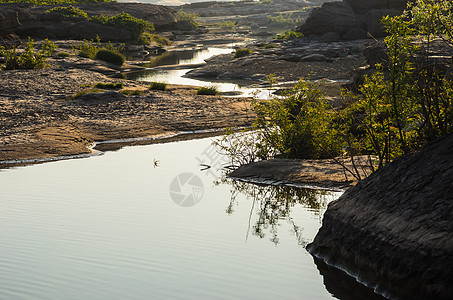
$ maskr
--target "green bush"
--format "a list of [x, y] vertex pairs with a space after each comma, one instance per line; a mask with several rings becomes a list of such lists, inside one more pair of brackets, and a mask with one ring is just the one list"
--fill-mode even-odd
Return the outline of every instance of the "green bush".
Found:
[[237, 48], [235, 52], [234, 57], [237, 58], [249, 55], [250, 54], [254, 52], [251, 49], [247, 48]]
[[103, 89], [122, 89], [124, 87], [123, 83], [96, 83], [94, 87], [96, 88]]
[[141, 35], [145, 32], [154, 30], [154, 26], [153, 24], [138, 18], [134, 17], [127, 13], [124, 12], [117, 15], [109, 17], [102, 15], [93, 16], [90, 20], [94, 22], [102, 24], [116, 27], [125, 29], [129, 31], [132, 35], [133, 39], [138, 40]]
[[178, 20], [184, 20], [189, 22], [196, 28], [198, 28], [197, 21], [197, 20], [200, 16], [198, 14], [194, 13], [189, 13], [182, 10], [180, 10], [179, 12], [178, 10], [177, 16]]
[[44, 42], [41, 47], [41, 51], [43, 55], [48, 56], [52, 56], [52, 54], [56, 51], [57, 47], [54, 43], [46, 38], [44, 41]]
[[297, 39], [303, 37], [303, 34], [300, 32], [292, 31], [288, 31], [283, 34], [277, 34], [275, 38], [278, 39], [286, 40], [290, 40]]
[[234, 30], [237, 26], [235, 22], [226, 20], [226, 21], [216, 23], [215, 26], [216, 27], [225, 30]]
[[82, 10], [74, 7], [71, 5], [70, 6], [56, 7], [53, 8], [47, 11], [47, 13], [54, 13], [62, 15], [68, 17], [81, 17], [87, 19], [88, 19], [88, 15]]
[[151, 82], [149, 89], [152, 90], [162, 90], [162, 91], [166, 90], [167, 84], [168, 83], [162, 82]]
[[141, 90], [123, 90], [119, 92], [125, 95], [142, 95], [143, 93], [143, 91]]
[[263, 138], [259, 149], [269, 149], [287, 158], [325, 158], [339, 153], [339, 147], [336, 143], [335, 135], [335, 130], [330, 127], [330, 122], [331, 116], [328, 112], [327, 101], [319, 87], [319, 83], [313, 83], [301, 79], [296, 86], [283, 97], [273, 97], [267, 100], [255, 100], [253, 104], [253, 108], [257, 115], [257, 118], [254, 126], [263, 133]]
[[119, 66], [123, 65], [125, 61], [125, 57], [121, 54], [117, 52], [110, 50], [105, 49], [101, 49], [97, 51], [95, 55], [95, 59], [97, 59], [105, 61], [113, 64]]
[[171, 44], [171, 42], [169, 39], [158, 34], [148, 33], [150, 32], [143, 32], [138, 39], [138, 43], [144, 45], [149, 45], [152, 41], [157, 43], [157, 44], [162, 46]]
[[218, 95], [219, 93], [219, 91], [217, 87], [215, 86], [208, 86], [206, 87], [201, 87], [197, 89], [197, 95]]
[[278, 48], [278, 45], [272, 43], [268, 43], [262, 46], [263, 49], [267, 49]]
[[23, 52], [19, 53], [15, 47], [9, 50], [2, 50], [3, 54], [6, 58], [5, 64], [4, 68], [10, 70], [17, 69], [38, 69], [47, 67], [45, 51], [41, 50], [35, 51], [34, 46], [33, 40], [29, 39]]

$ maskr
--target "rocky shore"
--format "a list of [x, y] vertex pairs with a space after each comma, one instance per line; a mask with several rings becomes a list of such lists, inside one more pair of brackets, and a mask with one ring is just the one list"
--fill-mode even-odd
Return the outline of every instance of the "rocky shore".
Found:
[[[0, 72], [0, 157], [0, 161], [48, 157], [89, 153], [88, 146], [95, 141], [130, 138], [145, 137], [188, 130], [213, 129], [235, 126], [247, 126], [252, 122], [247, 99], [217, 96], [197, 96], [195, 87], [170, 85], [166, 91], [150, 91], [146, 83], [111, 78], [98, 72], [105, 69], [110, 70], [109, 66], [98, 61], [78, 57], [49, 59], [50, 68], [37, 70], [5, 70]], [[73, 95], [99, 82], [104, 83], [124, 83], [123, 90], [103, 90], [73, 99]], [[122, 94], [124, 90], [138, 90], [142, 93], [138, 95]]]
[[348, 190], [338, 200], [331, 203], [324, 216], [323, 225], [312, 244], [308, 245], [307, 250], [314, 256], [346, 272], [390, 299], [450, 299], [453, 294], [453, 197], [451, 193], [453, 178], [453, 134], [427, 146], [418, 152], [400, 158]]

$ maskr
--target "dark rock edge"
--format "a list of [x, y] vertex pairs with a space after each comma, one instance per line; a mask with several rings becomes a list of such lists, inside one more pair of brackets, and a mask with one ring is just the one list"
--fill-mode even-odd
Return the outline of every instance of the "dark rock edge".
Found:
[[391, 299], [451, 299], [453, 290], [453, 135], [449, 135], [412, 154], [400, 158], [348, 190], [336, 201], [330, 203], [323, 219], [323, 224], [314, 241], [306, 249], [316, 258], [321, 259], [328, 264], [343, 270], [380, 294]]

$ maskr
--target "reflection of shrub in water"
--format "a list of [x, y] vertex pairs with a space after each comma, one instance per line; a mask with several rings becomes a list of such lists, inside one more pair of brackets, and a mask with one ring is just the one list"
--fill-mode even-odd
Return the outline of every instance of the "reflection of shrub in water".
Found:
[[[266, 186], [253, 184], [237, 181], [223, 177], [215, 184], [228, 184], [232, 186], [230, 202], [226, 210], [227, 214], [232, 214], [235, 206], [239, 205], [236, 199], [238, 195], [242, 194], [253, 200], [249, 221], [249, 228], [247, 234], [252, 230], [252, 234], [260, 238], [263, 238], [270, 233], [270, 239], [276, 246], [279, 242], [278, 233], [278, 228], [281, 224], [281, 220], [286, 220], [290, 225], [299, 245], [305, 247], [310, 241], [306, 240], [302, 235], [303, 228], [297, 225], [291, 215], [292, 208], [298, 205], [314, 210], [315, 214], [321, 216], [323, 211], [327, 206], [327, 201], [325, 196], [329, 196], [330, 192], [325, 190], [319, 190], [298, 188], [294, 188], [286, 186]], [[250, 223], [252, 214], [256, 208], [258, 215], [256, 223], [252, 226]]]

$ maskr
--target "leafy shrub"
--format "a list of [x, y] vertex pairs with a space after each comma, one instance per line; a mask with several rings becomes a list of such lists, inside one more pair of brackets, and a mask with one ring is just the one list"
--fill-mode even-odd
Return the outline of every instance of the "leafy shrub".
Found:
[[277, 34], [275, 38], [278, 39], [286, 40], [290, 40], [297, 39], [303, 37], [303, 34], [300, 32], [292, 31], [288, 31], [283, 34]]
[[178, 10], [177, 16], [178, 20], [184, 20], [189, 22], [196, 28], [198, 28], [198, 26], [196, 22], [199, 17], [200, 17], [199, 15], [195, 13], [191, 13], [180, 10], [179, 12]]
[[247, 48], [237, 48], [235, 52], [234, 57], [237, 58], [249, 55], [250, 54], [253, 52], [251, 49]]
[[119, 92], [123, 94], [126, 95], [143, 95], [143, 91], [141, 90], [123, 90]]
[[151, 82], [149, 89], [152, 90], [162, 90], [162, 91], [166, 90], [167, 84], [168, 83], [162, 82]]
[[299, 18], [295, 19], [292, 18], [293, 12], [289, 12], [284, 14], [282, 12], [278, 12], [280, 13], [276, 16], [275, 17], [267, 15], [268, 20], [272, 23], [275, 23], [281, 25], [288, 25], [301, 23], [303, 21]]
[[278, 48], [278, 45], [271, 43], [267, 43], [266, 45], [265, 43], [262, 47], [263, 49], [267, 49]]
[[123, 83], [96, 83], [95, 86], [95, 88], [104, 89], [122, 89], [124, 87]]
[[197, 95], [218, 95], [219, 93], [219, 91], [217, 87], [215, 86], [208, 86], [206, 87], [201, 87], [197, 89]]
[[101, 49], [97, 51], [95, 55], [95, 59], [97, 59], [105, 61], [113, 64], [119, 66], [123, 65], [125, 61], [125, 57], [121, 54], [117, 52], [110, 50], [105, 49]]
[[329, 157], [338, 153], [339, 149], [334, 136], [335, 130], [329, 126], [331, 117], [327, 109], [327, 101], [324, 96], [323, 92], [319, 89], [319, 83], [312, 83], [301, 79], [287, 95], [283, 97], [276, 97], [266, 100], [255, 100], [253, 104], [253, 108], [257, 115], [254, 127], [261, 130], [263, 139], [261, 143], [260, 149], [270, 149], [284, 157], [291, 158], [320, 158]]
[[138, 39], [138, 43], [144, 45], [149, 45], [152, 41], [155, 42], [160, 45], [170, 45], [171, 43], [171, 41], [169, 39], [158, 34], [148, 33], [150, 32], [143, 32]]
[[82, 10], [74, 7], [71, 5], [70, 6], [56, 7], [53, 8], [47, 11], [47, 13], [54, 13], [62, 15], [68, 17], [81, 17], [87, 19], [88, 19], [88, 15]]
[[56, 51], [57, 47], [54, 43], [46, 38], [44, 41], [43, 45], [41, 47], [42, 54], [46, 56], [52, 56], [52, 54]]
[[216, 27], [225, 30], [231, 30], [235, 29], [237, 25], [236, 24], [235, 22], [226, 20], [226, 21], [216, 23], [215, 26]]
[[132, 35], [132, 36], [136, 41], [140, 36], [141, 34], [145, 32], [154, 30], [154, 25], [151, 23], [135, 17], [127, 13], [124, 12], [114, 16], [109, 17], [102, 15], [93, 16], [90, 20], [94, 22], [102, 24], [116, 27], [125, 29], [129, 31]]
[[5, 65], [5, 69], [11, 70], [16, 69], [38, 69], [47, 67], [46, 59], [45, 54], [43, 50], [35, 51], [34, 46], [33, 40], [29, 39], [26, 45], [25, 49], [22, 53], [18, 53], [16, 47], [9, 50], [3, 50], [3, 54], [6, 58]]

